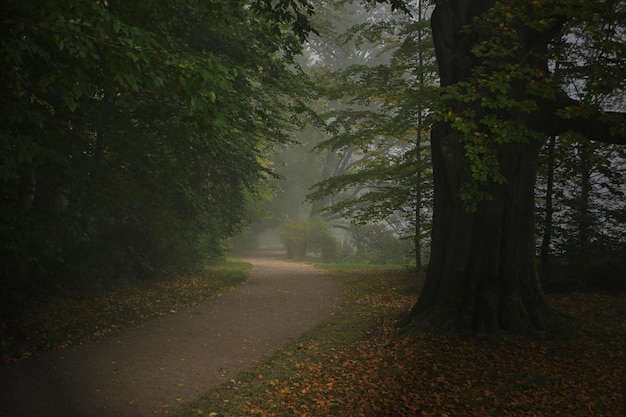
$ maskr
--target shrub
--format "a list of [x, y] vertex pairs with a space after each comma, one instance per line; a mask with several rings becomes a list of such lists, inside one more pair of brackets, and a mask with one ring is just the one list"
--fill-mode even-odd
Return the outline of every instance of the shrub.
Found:
[[336, 260], [339, 248], [339, 243], [332, 233], [332, 225], [319, 217], [315, 217], [307, 220], [297, 221], [288, 217], [278, 227], [277, 232], [281, 240], [287, 251], [287, 257], [291, 259], [303, 259], [309, 251], [319, 255], [324, 262], [331, 262]]

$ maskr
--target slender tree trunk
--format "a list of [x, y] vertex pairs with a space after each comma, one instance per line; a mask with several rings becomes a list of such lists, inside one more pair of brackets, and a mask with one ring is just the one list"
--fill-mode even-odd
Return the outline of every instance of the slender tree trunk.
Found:
[[552, 237], [554, 209], [553, 204], [554, 175], [555, 163], [555, 154], [556, 138], [554, 135], [550, 137], [548, 144], [547, 182], [546, 186], [545, 205], [545, 212], [543, 224], [543, 234], [540, 252], [541, 270], [544, 277], [551, 272], [550, 257], [550, 246]]
[[416, 196], [415, 217], [414, 244], [416, 268], [421, 269], [423, 265], [421, 256], [422, 246], [422, 241], [421, 237], [422, 229], [421, 225], [422, 221], [421, 217], [422, 199], [422, 170], [419, 151], [419, 140], [417, 152], [418, 162], [417, 176], [416, 181], [417, 181]]
[[581, 255], [586, 252], [591, 238], [592, 224], [590, 209], [591, 177], [592, 172], [591, 163], [591, 159], [593, 152], [590, 143], [580, 143], [579, 150], [581, 180], [580, 185], [580, 195], [579, 202], [577, 206], [577, 229], [578, 234], [577, 249]]
[[423, 110], [420, 105], [418, 109], [418, 120], [416, 142], [416, 175], [415, 179], [416, 183], [415, 192], [415, 233], [414, 244], [416, 267], [421, 270], [423, 266], [422, 253], [422, 225], [423, 227], [422, 211], [424, 195], [424, 190], [425, 186], [424, 181], [427, 162], [422, 155], [423, 134], [424, 124], [424, 117]]
[[[441, 125], [433, 128], [431, 138], [434, 184], [434, 211], [431, 256], [424, 288], [406, 323], [409, 329], [435, 328], [441, 330], [494, 332], [502, 330], [524, 333], [546, 328], [556, 321], [557, 315], [544, 297], [535, 266], [534, 214], [534, 189], [539, 143], [501, 145], [498, 158], [507, 185], [492, 185], [488, 190], [493, 200], [480, 204], [476, 212], [468, 213], [460, 196], [461, 187], [467, 178], [463, 145], [456, 133], [449, 126]], [[439, 3], [432, 17], [433, 34], [442, 85], [448, 85], [465, 79], [470, 74], [473, 60], [470, 49], [475, 39], [460, 29], [494, 2], [485, 0], [449, 0]]]
[[[421, 156], [422, 132], [424, 125], [423, 121], [424, 111], [420, 101], [418, 104], [416, 146], [416, 161], [417, 165], [416, 186], [415, 228], [415, 234], [414, 243], [416, 267], [421, 270], [423, 265], [421, 256], [422, 246], [422, 241], [421, 237], [422, 229], [422, 224], [421, 211], [422, 205], [423, 175], [424, 167]], [[424, 61], [422, 46], [422, 30], [420, 26], [417, 32], [418, 42], [419, 47], [418, 56], [419, 76], [418, 81], [420, 90], [425, 89], [425, 83], [423, 67]], [[418, 19], [421, 21], [423, 17], [422, 12], [422, 0], [418, 0]]]

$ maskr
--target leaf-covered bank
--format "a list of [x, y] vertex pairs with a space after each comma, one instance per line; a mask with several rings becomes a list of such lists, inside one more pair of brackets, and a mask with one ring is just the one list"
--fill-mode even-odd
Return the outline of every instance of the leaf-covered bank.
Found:
[[19, 312], [12, 319], [0, 318], [0, 344], [2, 359], [6, 361], [16, 361], [28, 359], [42, 351], [52, 349], [61, 349], [82, 344], [99, 338], [107, 334], [134, 325], [147, 318], [165, 315], [206, 300], [244, 281], [249, 275], [251, 264], [232, 260], [207, 268], [202, 273], [188, 275], [168, 280], [146, 282], [93, 297], [67, 298], [54, 303], [38, 306], [32, 306]]
[[559, 337], [539, 335], [533, 337], [423, 333], [404, 336], [398, 334], [397, 319], [412, 306], [419, 284], [411, 270], [353, 270], [343, 271], [349, 303], [343, 312], [305, 337], [284, 348], [256, 367], [235, 377], [231, 381], [204, 395], [200, 401], [189, 405], [179, 416], [219, 416], [228, 417], [251, 416], [497, 416], [622, 416], [625, 410], [624, 386], [626, 363], [626, 295], [589, 294], [571, 293], [550, 295], [552, 302], [562, 310], [569, 312], [582, 319], [572, 331]]

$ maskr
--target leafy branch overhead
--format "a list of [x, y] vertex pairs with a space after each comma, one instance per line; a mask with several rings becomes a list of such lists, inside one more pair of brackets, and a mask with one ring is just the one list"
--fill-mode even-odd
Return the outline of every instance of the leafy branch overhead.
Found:
[[[463, 141], [468, 172], [468, 180], [462, 193], [474, 210], [480, 200], [490, 198], [488, 192], [479, 191], [489, 184], [502, 184], [508, 181], [501, 173], [499, 155], [505, 148], [531, 141], [544, 142], [546, 137], [576, 130], [588, 139], [613, 143], [626, 144], [626, 116], [622, 113], [610, 112], [609, 99], [624, 89], [624, 70], [617, 62], [623, 62], [626, 50], [619, 27], [625, 12], [621, 2], [587, 3], [574, 4], [558, 0], [546, 2], [521, 2], [514, 5], [498, 2], [462, 29], [464, 36], [472, 40], [471, 55], [475, 63], [466, 77], [458, 82], [442, 86], [438, 110], [433, 117], [433, 122], [449, 124]], [[570, 53], [561, 45], [575, 43], [589, 51], [597, 51], [598, 59], [589, 60]], [[440, 67], [447, 68], [453, 64], [451, 56], [438, 56]], [[604, 94], [604, 101], [588, 100], [593, 94]], [[564, 74], [569, 74], [568, 79], [559, 79]], [[557, 67], [560, 75], [554, 73]]]
[[280, 33], [272, 33], [273, 22], [253, 12], [246, 1], [219, 1], [204, 5], [178, 0], [167, 2], [96, 2], [83, 0], [72, 2], [5, 2], [1, 5], [3, 37], [0, 75], [7, 90], [0, 100], [4, 110], [0, 118], [0, 149], [4, 158], [0, 170], [3, 192], [0, 258], [7, 267], [3, 273], [3, 302], [20, 304], [39, 291], [74, 291], [76, 286], [115, 286], [116, 282], [151, 277], [157, 278], [196, 269], [226, 251], [229, 240], [247, 220], [247, 203], [263, 194], [264, 184], [274, 174], [266, 158], [274, 146], [287, 140], [286, 131], [302, 124], [300, 115], [307, 111], [306, 98], [307, 81], [290, 58], [302, 45], [293, 33], [280, 27]]

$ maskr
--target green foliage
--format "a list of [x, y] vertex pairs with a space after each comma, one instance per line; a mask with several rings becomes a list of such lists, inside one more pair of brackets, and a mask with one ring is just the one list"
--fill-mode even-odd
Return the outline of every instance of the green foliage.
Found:
[[353, 228], [351, 236], [354, 248], [354, 253], [347, 259], [355, 259], [369, 264], [390, 265], [409, 265], [414, 264], [413, 256], [415, 249], [414, 242], [409, 239], [402, 239], [395, 235], [392, 231], [380, 226], [369, 225], [360, 227]]
[[[539, 122], [538, 111], [547, 101], [563, 98], [563, 90], [573, 89], [580, 96], [581, 90], [613, 93], [623, 86], [623, 66], [619, 65], [624, 56], [624, 43], [619, 34], [619, 22], [625, 11], [620, 2], [606, 2], [601, 5], [590, 2], [572, 2], [561, 0], [544, 2], [531, 1], [507, 2], [494, 1], [492, 6], [465, 28], [465, 35], [473, 41], [471, 51], [476, 64], [464, 80], [441, 87], [440, 103], [431, 121], [449, 125], [463, 144], [465, 157], [466, 179], [461, 190], [461, 197], [470, 211], [475, 211], [480, 201], [490, 200], [489, 186], [508, 182], [501, 171], [500, 158], [503, 150], [515, 144], [539, 143], [545, 141], [549, 127]], [[561, 117], [568, 119], [581, 116], [581, 110], [588, 116], [597, 113], [597, 103], [587, 102], [580, 106], [570, 106], [560, 112]], [[556, 78], [553, 68], [563, 66], [569, 69], [560, 72], [568, 79]], [[576, 47], [562, 48], [563, 43], [573, 43]], [[598, 60], [589, 59], [589, 54], [598, 55]], [[584, 48], [588, 51], [582, 54], [575, 48]], [[597, 77], [606, 81], [600, 83]]]
[[320, 255], [320, 259], [324, 262], [336, 261], [339, 244], [337, 240], [332, 233], [332, 225], [320, 217], [316, 216], [308, 220], [308, 232], [309, 248], [311, 251]]
[[337, 240], [332, 233], [332, 226], [320, 217], [314, 217], [307, 220], [298, 221], [288, 217], [287, 216], [278, 227], [277, 232], [283, 244], [287, 250], [287, 257], [293, 259], [303, 259], [309, 252], [318, 254], [323, 262], [330, 262], [336, 260], [339, 245]]
[[[538, 184], [541, 191], [538, 195], [550, 201], [550, 207], [544, 207], [543, 200], [539, 200], [537, 206], [543, 218], [539, 223], [543, 235], [542, 256], [545, 283], [547, 287], [605, 288], [613, 290], [624, 286], [622, 257], [618, 249], [624, 245], [624, 192], [626, 151], [619, 145], [591, 141], [580, 132], [572, 131], [557, 136], [542, 153]], [[571, 17], [565, 25], [567, 35], [552, 44], [550, 50], [553, 57], [553, 77], [558, 85], [565, 86], [569, 95], [577, 99], [579, 103], [572, 103], [559, 111], [559, 116], [572, 125], [577, 118], [593, 118], [599, 109], [623, 110], [625, 81], [622, 63], [626, 56], [626, 45], [623, 38], [623, 25], [626, 8], [623, 2], [607, 2], [600, 5], [580, 5], [567, 13]], [[598, 122], [611, 124], [612, 114], [602, 112], [595, 123], [586, 122], [594, 131]], [[613, 133], [625, 136], [619, 122], [613, 125]]]
[[[318, 65], [324, 68], [314, 73], [328, 99], [320, 109], [326, 124], [327, 138], [316, 147], [317, 152], [335, 153], [339, 162], [331, 175], [316, 184], [308, 196], [310, 200], [319, 202], [323, 209], [322, 214], [331, 218], [345, 218], [357, 225], [382, 223], [391, 224], [399, 235], [413, 238], [418, 247], [429, 220], [426, 208], [431, 194], [429, 152], [426, 142], [430, 126], [424, 121], [434, 102], [435, 66], [432, 42], [428, 25], [426, 5], [416, 1], [412, 6], [412, 16], [392, 13], [386, 7], [372, 7], [371, 13], [378, 17], [370, 22], [356, 21], [354, 17], [339, 14], [336, 32], [329, 30], [322, 33], [328, 41], [338, 45], [332, 51], [345, 50], [343, 58], [336, 52], [327, 57], [320, 53], [324, 57]], [[350, 8], [343, 5], [335, 12], [350, 14]]]
[[278, 227], [277, 232], [281, 240], [287, 251], [287, 257], [291, 259], [301, 259], [305, 256], [308, 249], [308, 240], [307, 236], [308, 230], [308, 223], [305, 221], [297, 221], [291, 218], [286, 218]]
[[5, 2], [1, 6], [3, 42], [0, 48], [0, 78], [7, 90], [0, 99], [4, 111], [0, 116], [0, 181], [4, 197], [0, 203], [0, 258], [3, 264], [1, 301], [23, 303], [35, 293], [67, 289], [83, 282], [105, 286], [139, 278], [156, 278], [195, 269], [222, 255], [230, 239], [247, 219], [246, 200], [263, 194], [258, 191], [272, 174], [265, 159], [273, 144], [286, 140], [284, 131], [299, 121], [291, 114], [304, 108], [292, 89], [306, 84], [283, 52], [294, 47], [292, 34], [270, 32], [270, 22], [252, 13], [245, 2], [217, 1], [205, 4], [176, 1], [161, 3], [142, 1], [127, 3], [80, 1]]

